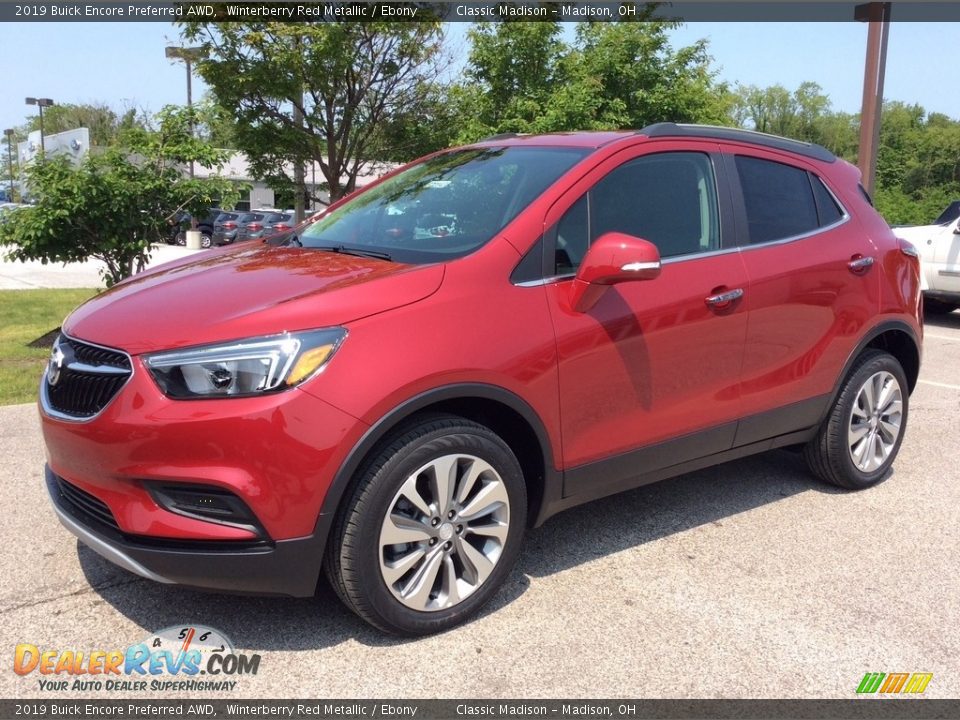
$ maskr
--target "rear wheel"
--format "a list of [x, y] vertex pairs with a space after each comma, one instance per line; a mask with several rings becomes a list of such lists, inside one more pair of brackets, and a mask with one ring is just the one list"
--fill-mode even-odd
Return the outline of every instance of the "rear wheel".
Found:
[[849, 489], [863, 489], [876, 484], [884, 478], [899, 452], [907, 422], [909, 401], [908, 384], [900, 363], [890, 353], [870, 349], [859, 358], [845, 381], [833, 408], [814, 438], [805, 448], [805, 458], [812, 472], [826, 482]]
[[441, 416], [413, 424], [382, 449], [361, 474], [354, 492], [342, 510], [334, 528], [324, 564], [329, 579], [343, 602], [361, 617], [384, 631], [406, 635], [424, 635], [446, 630], [465, 621], [492, 597], [509, 573], [518, 555], [526, 519], [526, 493], [522, 472], [514, 454], [502, 439], [485, 427], [455, 416]]

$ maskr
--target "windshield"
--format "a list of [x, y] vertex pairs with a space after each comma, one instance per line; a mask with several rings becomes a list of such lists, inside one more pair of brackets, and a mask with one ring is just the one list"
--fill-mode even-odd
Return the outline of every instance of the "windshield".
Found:
[[590, 151], [580, 148], [512, 147], [457, 150], [431, 158], [412, 167], [350, 200], [306, 229], [299, 239], [304, 247], [378, 251], [401, 263], [425, 263], [449, 260], [466, 255], [488, 242], [522, 210]]
[[946, 225], [959, 218], [960, 218], [960, 201], [954, 201], [948, 205], [948, 206], [934, 222], [937, 225]]

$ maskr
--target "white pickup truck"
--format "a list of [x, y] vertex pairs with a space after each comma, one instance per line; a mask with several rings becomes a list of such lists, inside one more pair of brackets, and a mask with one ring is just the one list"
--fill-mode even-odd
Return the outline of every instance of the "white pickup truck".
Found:
[[951, 203], [932, 225], [893, 228], [896, 235], [912, 243], [921, 254], [921, 285], [924, 296], [925, 311], [933, 313], [949, 312], [960, 307], [960, 199]]

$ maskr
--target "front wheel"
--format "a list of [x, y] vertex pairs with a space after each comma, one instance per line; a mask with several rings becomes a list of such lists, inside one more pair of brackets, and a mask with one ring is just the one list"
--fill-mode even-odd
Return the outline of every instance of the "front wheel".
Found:
[[332, 585], [345, 604], [366, 621], [387, 632], [412, 636], [441, 632], [464, 622], [490, 599], [509, 573], [518, 555], [526, 520], [526, 491], [520, 464], [506, 443], [488, 428], [459, 417], [441, 416], [412, 425], [379, 453], [361, 474], [354, 492], [341, 511], [332, 534], [324, 565]]
[[886, 475], [899, 452], [907, 422], [909, 402], [908, 385], [905, 374], [898, 360], [888, 353], [870, 349], [859, 358], [844, 383], [832, 409], [820, 428], [816, 437], [807, 444], [804, 453], [808, 465], [813, 473], [826, 482], [848, 489], [863, 489], [879, 483]]

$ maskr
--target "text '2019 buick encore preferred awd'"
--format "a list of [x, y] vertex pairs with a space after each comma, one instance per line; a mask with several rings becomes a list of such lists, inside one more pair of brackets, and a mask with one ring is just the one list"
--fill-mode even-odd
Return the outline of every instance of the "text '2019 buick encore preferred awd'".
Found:
[[[490, 599], [513, 566], [526, 528], [578, 503], [770, 448], [801, 447], [815, 476], [850, 490], [869, 487], [885, 478], [903, 439], [921, 352], [919, 268], [915, 248], [895, 237], [859, 185], [859, 171], [819, 146], [743, 131], [665, 123], [634, 131], [499, 137], [418, 160], [340, 202], [281, 247], [261, 244], [214, 250], [139, 274], [82, 305], [65, 322], [42, 383], [40, 405], [48, 459], [46, 482], [59, 519], [82, 541], [111, 561], [146, 578], [223, 590], [311, 596], [323, 570], [346, 605], [380, 629], [410, 635], [440, 631], [463, 621]], [[203, 300], [215, 286], [218, 303]]]

